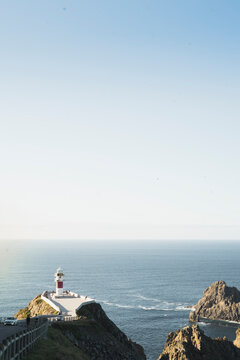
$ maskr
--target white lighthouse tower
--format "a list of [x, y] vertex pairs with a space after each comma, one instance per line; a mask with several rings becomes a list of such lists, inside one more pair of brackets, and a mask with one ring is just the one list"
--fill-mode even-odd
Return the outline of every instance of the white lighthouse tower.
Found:
[[62, 269], [60, 268], [59, 267], [54, 275], [55, 276], [56, 288], [56, 296], [63, 296], [63, 280], [64, 274]]

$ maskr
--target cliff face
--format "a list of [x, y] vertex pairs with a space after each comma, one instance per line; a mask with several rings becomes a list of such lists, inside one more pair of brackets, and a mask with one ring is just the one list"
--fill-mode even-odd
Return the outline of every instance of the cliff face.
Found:
[[27, 317], [28, 315], [31, 317], [35, 316], [36, 315], [56, 315], [58, 312], [49, 305], [44, 301], [41, 299], [41, 295], [37, 295], [31, 302], [30, 301], [27, 307], [23, 309], [20, 309], [14, 316], [18, 319], [23, 319]]
[[129, 339], [127, 337], [107, 316], [103, 310], [100, 304], [95, 303], [91, 304], [85, 305], [77, 312], [80, 317], [79, 321], [67, 322], [59, 322], [54, 324], [53, 327], [60, 330], [69, 340], [79, 348], [92, 360], [96, 359], [97, 360], [145, 360], [146, 358], [142, 347]]
[[[158, 359], [159, 360], [235, 360], [240, 359], [240, 349], [231, 342], [226, 339], [212, 339], [204, 335], [204, 332], [200, 330], [198, 326], [194, 326], [190, 327], [186, 327], [181, 330], [177, 330], [176, 333], [170, 332], [167, 339], [164, 350]], [[238, 345], [240, 342], [240, 334], [237, 330], [237, 337], [234, 343], [237, 341]]]
[[204, 291], [203, 296], [198, 302], [195, 307], [195, 311], [190, 312], [189, 319], [191, 321], [198, 321], [200, 317], [204, 318], [208, 318], [214, 320], [240, 321], [240, 292], [237, 288], [233, 287], [228, 287], [224, 281], [218, 281], [214, 283]]
[[[59, 321], [52, 324], [48, 331], [48, 339], [42, 340], [35, 346], [33, 351], [26, 357], [26, 360], [57, 360], [55, 359], [72, 360], [76, 359], [83, 360], [147, 360], [143, 348], [139, 345], [129, 339], [107, 316], [100, 304], [94, 303], [83, 306], [78, 312], [79, 320], [69, 321]], [[40, 296], [38, 296], [30, 302], [27, 308], [19, 310], [16, 315], [20, 318], [30, 312], [32, 316], [36, 314], [50, 314], [55, 309], [45, 307], [46, 303], [41, 300]]]

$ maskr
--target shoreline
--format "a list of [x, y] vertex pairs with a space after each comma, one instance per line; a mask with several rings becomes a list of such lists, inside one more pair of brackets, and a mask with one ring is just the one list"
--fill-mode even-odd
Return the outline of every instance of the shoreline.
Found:
[[[239, 322], [235, 321], [219, 319], [211, 319], [203, 317], [199, 317], [199, 321], [193, 323], [199, 324], [198, 323], [202, 322], [201, 321], [205, 322], [214, 323], [226, 324], [224, 325], [228, 324], [236, 326], [237, 324], [240, 328], [240, 320]], [[190, 323], [192, 323], [191, 320]]]

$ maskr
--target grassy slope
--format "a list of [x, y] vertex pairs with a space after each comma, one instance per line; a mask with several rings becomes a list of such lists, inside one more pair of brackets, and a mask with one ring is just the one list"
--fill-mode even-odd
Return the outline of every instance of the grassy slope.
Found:
[[41, 295], [38, 295], [30, 302], [26, 308], [22, 309], [19, 310], [14, 316], [18, 318], [16, 319], [23, 319], [27, 317], [27, 315], [30, 315], [32, 317], [36, 315], [54, 315], [58, 313], [56, 310], [51, 307], [51, 306], [41, 299]]
[[86, 355], [77, 347], [64, 336], [60, 330], [50, 327], [49, 326], [48, 333], [48, 339], [39, 341], [31, 352], [31, 353], [24, 357], [24, 360], [66, 360], [90, 360], [90, 358]]

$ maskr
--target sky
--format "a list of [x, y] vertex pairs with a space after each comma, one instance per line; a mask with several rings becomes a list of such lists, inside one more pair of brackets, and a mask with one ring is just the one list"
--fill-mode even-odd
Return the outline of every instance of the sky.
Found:
[[0, 240], [16, 239], [37, 240], [61, 239], [66, 240], [100, 239], [115, 240], [240, 240], [239, 204], [240, 200], [239, 136], [240, 126], [239, 92], [240, 82], [240, 2], [236, 0], [169, 0], [93, 1], [69, 0], [42, 0], [37, 2], [30, 0], [1, 1], [0, 26], [0, 100]]

